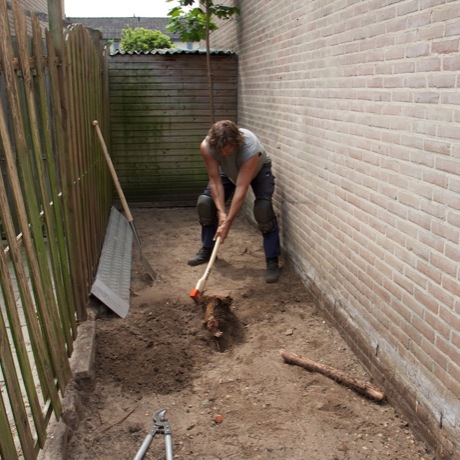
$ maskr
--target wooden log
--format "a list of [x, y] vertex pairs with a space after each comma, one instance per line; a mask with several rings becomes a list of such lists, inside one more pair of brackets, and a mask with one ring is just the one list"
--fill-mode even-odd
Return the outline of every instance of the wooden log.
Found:
[[281, 349], [280, 354], [284, 361], [290, 364], [295, 364], [313, 372], [318, 372], [330, 378], [339, 383], [344, 385], [369, 398], [376, 401], [382, 401], [385, 397], [383, 390], [370, 383], [350, 376], [339, 370], [324, 364], [319, 363], [291, 352]]

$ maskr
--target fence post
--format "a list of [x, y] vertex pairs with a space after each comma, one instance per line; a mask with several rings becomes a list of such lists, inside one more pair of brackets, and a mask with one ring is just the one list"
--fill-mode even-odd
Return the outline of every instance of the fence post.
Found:
[[61, 58], [62, 54], [63, 42], [63, 17], [62, 0], [48, 0], [48, 10], [49, 26], [49, 30], [52, 36], [55, 49], [55, 53], [58, 58]]

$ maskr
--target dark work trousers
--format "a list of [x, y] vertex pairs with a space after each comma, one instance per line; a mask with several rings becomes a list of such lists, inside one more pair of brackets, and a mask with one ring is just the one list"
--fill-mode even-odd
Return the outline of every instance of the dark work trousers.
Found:
[[[271, 163], [267, 163], [262, 168], [255, 178], [251, 181], [251, 187], [254, 193], [256, 199], [261, 198], [269, 200], [271, 203], [275, 185], [275, 179], [271, 170]], [[263, 233], [263, 246], [266, 259], [280, 256], [280, 249], [279, 228], [275, 217], [274, 230], [268, 233]], [[213, 239], [216, 233], [218, 226], [217, 213], [214, 222], [210, 225], [206, 226], [202, 226], [202, 245], [206, 248], [213, 248], [215, 243]], [[221, 173], [221, 177], [225, 195], [225, 203], [232, 197], [235, 190], [235, 186], [225, 174]], [[206, 195], [211, 196], [210, 186], [209, 182], [203, 193]]]

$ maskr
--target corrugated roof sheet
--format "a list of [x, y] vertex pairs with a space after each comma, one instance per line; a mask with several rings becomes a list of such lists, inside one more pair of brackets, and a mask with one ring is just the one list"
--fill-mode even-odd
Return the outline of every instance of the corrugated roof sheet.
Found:
[[[196, 49], [192, 50], [175, 48], [169, 49], [159, 49], [142, 52], [134, 51], [123, 51], [117, 50], [110, 54], [113, 55], [147, 55], [151, 54], [156, 55], [188, 54], [206, 54], [206, 50], [202, 49]], [[236, 54], [235, 52], [227, 50], [210, 50], [211, 55], [229, 55]]]

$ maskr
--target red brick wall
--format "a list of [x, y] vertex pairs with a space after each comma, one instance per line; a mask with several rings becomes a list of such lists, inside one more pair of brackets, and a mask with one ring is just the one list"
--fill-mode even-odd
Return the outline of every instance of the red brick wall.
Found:
[[387, 388], [390, 398], [402, 405], [420, 430], [436, 444], [439, 457], [460, 456], [460, 276], [460, 1], [437, 0], [401, 1], [374, 0], [284, 1], [251, 0], [234, 2], [241, 8], [241, 17], [225, 24], [212, 35], [212, 48], [233, 49], [239, 52], [239, 124], [257, 132], [272, 156], [277, 183], [276, 201], [284, 248], [328, 312], [354, 343], [357, 351]]

